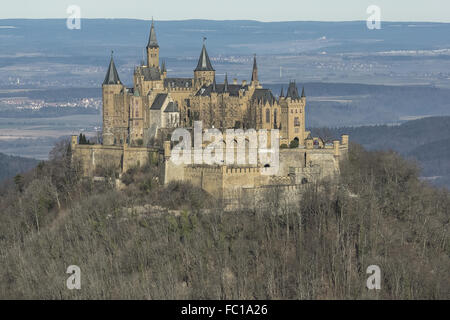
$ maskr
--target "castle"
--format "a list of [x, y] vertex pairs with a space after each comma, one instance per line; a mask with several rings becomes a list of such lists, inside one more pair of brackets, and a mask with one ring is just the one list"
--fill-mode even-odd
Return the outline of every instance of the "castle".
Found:
[[[300, 95], [296, 82], [290, 82], [286, 92], [276, 97], [269, 89], [265, 89], [259, 81], [257, 60], [254, 56], [251, 81], [229, 81], [227, 74], [223, 83], [217, 83], [215, 71], [208, 54], [204, 40], [197, 65], [193, 71], [193, 78], [177, 78], [168, 76], [165, 63], [160, 64], [160, 49], [157, 39], [154, 22], [152, 21], [148, 43], [146, 47], [147, 61], [134, 69], [133, 88], [127, 88], [121, 81], [112, 55], [102, 88], [103, 100], [103, 122], [102, 145], [79, 145], [76, 136], [72, 137], [73, 156], [81, 160], [86, 175], [93, 176], [98, 168], [108, 166], [121, 173], [134, 166], [139, 166], [151, 161], [161, 164], [161, 180], [165, 183], [175, 180], [189, 181], [219, 198], [224, 198], [229, 191], [264, 187], [275, 185], [295, 186], [326, 177], [336, 175], [339, 171], [339, 162], [348, 152], [348, 136], [343, 136], [341, 141], [327, 142], [313, 136], [306, 130], [305, 117], [306, 97], [304, 87]], [[280, 156], [280, 171], [274, 176], [263, 175], [264, 162], [252, 166], [226, 165], [218, 166], [182, 165], [176, 166], [170, 160], [173, 143], [168, 141], [173, 130], [180, 127], [192, 128], [194, 121], [202, 121], [204, 128], [233, 129], [279, 130]]]

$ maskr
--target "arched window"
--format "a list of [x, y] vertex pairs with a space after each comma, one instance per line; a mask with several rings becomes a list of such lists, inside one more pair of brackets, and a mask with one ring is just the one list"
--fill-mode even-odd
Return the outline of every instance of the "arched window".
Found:
[[276, 126], [277, 122], [277, 109], [275, 109], [274, 112], [274, 123]]
[[270, 123], [270, 110], [268, 109], [266, 109], [266, 123]]

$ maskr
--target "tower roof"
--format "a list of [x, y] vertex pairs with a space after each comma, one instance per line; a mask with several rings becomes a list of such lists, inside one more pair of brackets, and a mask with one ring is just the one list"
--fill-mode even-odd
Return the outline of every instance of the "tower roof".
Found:
[[111, 58], [110, 62], [103, 85], [110, 85], [117, 84], [121, 84], [121, 82], [116, 68], [115, 65], [113, 57], [113, 53], [111, 53]]
[[162, 66], [161, 72], [163, 72], [161, 73], [167, 72], [166, 65], [165, 61], [163, 59]]
[[212, 91], [215, 92], [217, 92], [217, 87], [215, 75], [214, 77], [212, 87]]
[[284, 97], [284, 90], [283, 86], [281, 87], [280, 98], [283, 97]]
[[302, 89], [302, 92], [301, 97], [304, 98], [306, 97], [305, 90], [304, 86]]
[[157, 41], [156, 34], [154, 26], [154, 22], [152, 19], [152, 23], [150, 32], [149, 41], [147, 47], [150, 48], [159, 48], [158, 42]]
[[295, 81], [294, 82], [290, 82], [287, 92], [287, 93], [286, 97], [294, 100], [296, 99], [300, 99], [299, 92], [298, 94], [298, 89], [296, 84]]
[[195, 70], [193, 71], [215, 71], [213, 68], [211, 63], [207, 52], [205, 43], [203, 43], [203, 47], [199, 58], [198, 64]]

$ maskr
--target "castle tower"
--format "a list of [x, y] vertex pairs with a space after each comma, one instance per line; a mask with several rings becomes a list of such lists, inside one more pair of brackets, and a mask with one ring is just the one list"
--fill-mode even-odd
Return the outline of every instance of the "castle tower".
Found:
[[299, 144], [304, 146], [306, 137], [305, 115], [306, 97], [304, 88], [301, 95], [299, 93], [295, 81], [290, 83], [285, 97], [280, 97], [280, 104], [282, 108], [282, 127], [281, 136], [289, 143], [294, 140], [298, 140]]
[[154, 26], [154, 22], [152, 19], [152, 23], [150, 32], [149, 41], [147, 47], [147, 57], [148, 67], [159, 67], [159, 46], [157, 41], [156, 34]]
[[213, 83], [215, 76], [215, 72], [210, 61], [206, 48], [205, 42], [206, 38], [204, 38], [203, 46], [196, 69], [194, 71], [194, 87], [197, 89], [204, 85], [208, 85]]
[[114, 61], [113, 57], [113, 53], [111, 53], [111, 58], [109, 66], [102, 86], [103, 106], [103, 145], [113, 145], [117, 143], [117, 137], [115, 136], [114, 127], [118, 116], [115, 112], [115, 101], [114, 96], [120, 94], [123, 89], [123, 86], [120, 80]]

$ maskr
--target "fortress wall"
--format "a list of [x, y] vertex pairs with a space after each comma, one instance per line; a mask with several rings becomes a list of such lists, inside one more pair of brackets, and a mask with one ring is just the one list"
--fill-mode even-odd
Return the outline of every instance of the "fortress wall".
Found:
[[123, 151], [122, 147], [109, 146], [95, 145], [76, 145], [76, 147], [72, 149], [73, 151], [73, 158], [77, 160], [81, 161], [85, 176], [93, 176], [95, 172], [98, 167], [107, 168], [114, 168], [120, 172], [121, 172]]
[[289, 168], [292, 167], [304, 167], [305, 159], [305, 155], [306, 149], [280, 149], [280, 170], [278, 174], [278, 175], [283, 176], [287, 176], [289, 173]]
[[[264, 179], [261, 175], [261, 168], [226, 168], [224, 175], [223, 182], [223, 186], [225, 190], [230, 190], [242, 188], [250, 188], [255, 187], [262, 184]], [[269, 179], [269, 176], [266, 176], [267, 180]]]
[[165, 159], [163, 160], [162, 173], [162, 180], [166, 185], [174, 181], [187, 181], [187, 179], [185, 176], [185, 166], [183, 165], [176, 166], [170, 159]]
[[81, 145], [77, 144], [77, 137], [74, 136], [71, 143], [73, 158], [80, 161], [83, 167], [85, 177], [86, 176], [94, 176], [97, 168], [113, 168], [120, 173], [125, 172], [132, 167], [137, 166], [143, 166], [147, 164], [150, 158], [154, 162], [158, 162], [159, 153], [159, 149], [151, 149], [144, 147], [111, 146], [99, 145]]
[[155, 149], [151, 149], [144, 147], [129, 147], [125, 146], [123, 150], [123, 172], [125, 172], [129, 169], [133, 167], [140, 167], [146, 165], [149, 161], [149, 157], [156, 158], [156, 160], [159, 154], [159, 151]]
[[319, 178], [332, 177], [340, 172], [339, 163], [339, 157], [335, 157], [333, 152], [309, 152], [307, 157], [308, 161], [308, 166], [311, 162], [312, 166], [320, 168], [319, 172], [320, 172]]
[[194, 167], [189, 166], [184, 168], [184, 180], [191, 183], [195, 186], [201, 188], [212, 195], [217, 198], [222, 198], [222, 193], [223, 171], [221, 167], [210, 167], [206, 166]]

